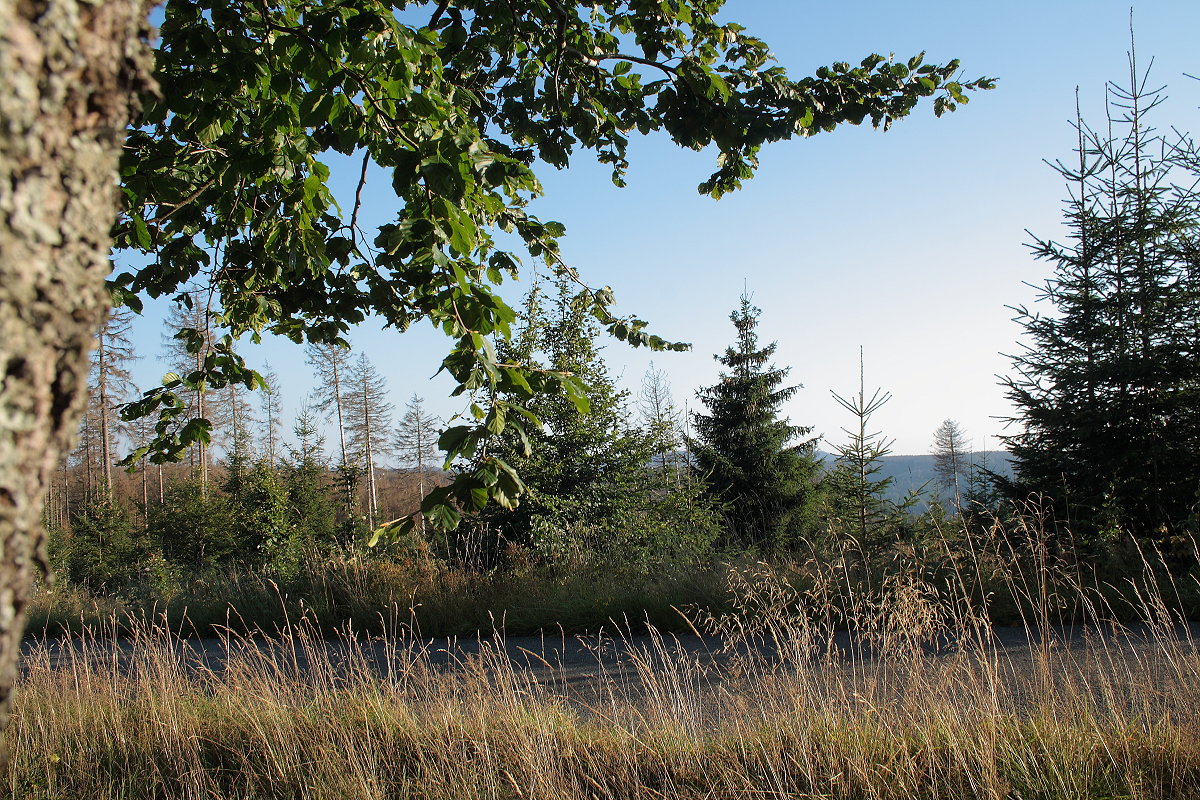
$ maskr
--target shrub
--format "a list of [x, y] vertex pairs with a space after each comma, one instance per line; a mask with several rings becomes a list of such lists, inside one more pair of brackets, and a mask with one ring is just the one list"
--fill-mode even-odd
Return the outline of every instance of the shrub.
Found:
[[136, 524], [128, 508], [107, 498], [86, 504], [72, 519], [70, 528], [59, 535], [55, 561], [72, 582], [99, 594], [111, 594], [119, 591], [131, 583], [147, 563], [153, 548], [142, 527]]

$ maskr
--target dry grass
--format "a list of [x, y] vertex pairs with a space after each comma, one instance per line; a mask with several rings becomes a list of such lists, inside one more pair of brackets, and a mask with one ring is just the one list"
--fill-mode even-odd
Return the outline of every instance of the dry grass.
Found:
[[[1140, 594], [1141, 624], [1133, 631], [1108, 624], [1113, 612], [1093, 590], [1068, 599], [1046, 563], [1039, 576], [1013, 570], [1006, 579], [1041, 626], [1026, 648], [1013, 652], [997, 646], [975, 586], [965, 577], [957, 593], [903, 570], [870, 589], [848, 583], [835, 565], [801, 591], [766, 564], [730, 571], [729, 582], [739, 610], [696, 622], [718, 636], [725, 649], [719, 668], [658, 638], [630, 650], [619, 673], [600, 678], [581, 695], [537, 672], [518, 668], [494, 646], [440, 669], [420, 640], [388, 638], [384, 678], [361, 640], [347, 640], [348, 660], [334, 665], [318, 639], [302, 626], [286, 629], [270, 647], [237, 648], [223, 670], [187, 668], [176, 655], [177, 641], [162, 627], [137, 630], [131, 659], [122, 660], [101, 636], [74, 641], [56, 657], [48, 646], [31, 652], [12, 726], [12, 760], [0, 780], [18, 798], [558, 798], [1064, 798], [1192, 798], [1200, 796], [1200, 656], [1160, 591]], [[1081, 647], [1049, 625], [1051, 608], [1069, 600], [1088, 632]]]

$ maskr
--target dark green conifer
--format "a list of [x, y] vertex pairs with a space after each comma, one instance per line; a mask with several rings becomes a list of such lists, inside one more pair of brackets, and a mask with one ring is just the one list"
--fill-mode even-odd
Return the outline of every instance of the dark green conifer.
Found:
[[654, 464], [662, 436], [635, 424], [628, 392], [617, 388], [605, 365], [595, 341], [600, 329], [588, 312], [586, 298], [573, 295], [569, 284], [560, 278], [550, 298], [536, 285], [525, 300], [520, 329], [511, 344], [501, 344], [501, 360], [525, 363], [573, 376], [585, 387], [586, 411], [567, 395], [536, 398], [527, 408], [542, 423], [538, 427], [522, 418], [529, 451], [519, 436], [507, 431], [498, 443], [500, 458], [516, 467], [530, 490], [515, 510], [492, 513], [481, 519], [505, 540], [531, 546], [542, 555], [554, 558], [603, 557], [606, 561], [644, 567], [670, 559], [693, 557], [707, 551], [717, 530], [710, 507]]
[[304, 547], [329, 547], [334, 543], [336, 534], [335, 506], [324, 447], [324, 438], [317, 427], [318, 421], [312, 407], [305, 403], [301, 408], [293, 429], [296, 442], [294, 447], [289, 447], [281, 470], [290, 514], [290, 538]]
[[860, 346], [859, 391], [848, 398], [831, 391], [834, 401], [853, 416], [853, 425], [842, 429], [849, 440], [836, 447], [834, 466], [825, 479], [825, 516], [832, 543], [839, 549], [847, 549], [856, 553], [860, 564], [865, 567], [898, 535], [904, 519], [902, 512], [912, 499], [899, 505], [886, 498], [894, 478], [882, 474], [884, 458], [890, 454], [893, 441], [888, 439], [880, 432], [871, 430], [871, 417], [892, 398], [889, 393], [877, 388], [868, 400], [865, 391], [865, 373], [862, 350]]
[[790, 370], [769, 364], [777, 343], [759, 347], [757, 331], [760, 312], [743, 293], [739, 308], [729, 316], [737, 332], [736, 342], [721, 355], [714, 356], [726, 369], [716, 384], [697, 393], [709, 413], [692, 413], [694, 436], [690, 443], [696, 468], [710, 497], [726, 506], [730, 542], [780, 549], [809, 533], [815, 499], [815, 482], [818, 469], [815, 457], [816, 438], [808, 438], [813, 428], [796, 426], [779, 416], [781, 406], [801, 387], [782, 385]]
[[631, 492], [636, 491], [653, 456], [649, 438], [625, 424], [629, 416], [627, 393], [616, 388], [594, 342], [599, 330], [582, 298], [575, 298], [565, 280], [557, 281], [555, 295], [547, 298], [539, 285], [528, 294], [522, 314], [523, 326], [511, 346], [502, 346], [502, 357], [573, 375], [587, 387], [588, 410], [583, 413], [571, 399], [562, 395], [538, 398], [527, 406], [543, 426], [524, 425], [533, 452], [525, 456], [523, 443], [511, 436], [505, 441], [503, 458], [516, 467], [531, 491], [516, 510], [496, 515], [506, 537], [526, 543], [538, 530], [544, 533], [572, 528], [591, 541], [572, 543], [588, 547], [599, 544], [595, 539], [608, 527]]
[[1050, 499], [1075, 533], [1092, 539], [1121, 529], [1140, 537], [1159, 540], [1189, 530], [1200, 482], [1200, 284], [1197, 280], [1200, 246], [1200, 207], [1193, 183], [1197, 166], [1194, 146], [1185, 136], [1157, 134], [1146, 122], [1146, 113], [1161, 102], [1161, 94], [1148, 91], [1132, 60], [1129, 87], [1109, 86], [1110, 118], [1104, 132], [1093, 131], [1078, 119], [1078, 164], [1057, 166], [1072, 188], [1065, 215], [1071, 238], [1066, 244], [1043, 238], [1034, 243], [1035, 254], [1054, 266], [1039, 298], [1053, 306], [1051, 314], [1017, 308], [1026, 336], [1025, 349], [1013, 358], [1014, 375], [1004, 381], [1022, 429], [1006, 438], [1019, 477], [1007, 489], [1021, 499], [1033, 491]]

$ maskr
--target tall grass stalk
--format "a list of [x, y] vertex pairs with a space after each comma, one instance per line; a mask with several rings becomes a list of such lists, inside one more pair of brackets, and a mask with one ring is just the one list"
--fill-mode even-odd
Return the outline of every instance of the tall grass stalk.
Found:
[[[697, 614], [693, 624], [713, 642], [713, 655], [682, 646], [669, 634], [596, 640], [595, 678], [572, 683], [545, 653], [534, 653], [529, 669], [494, 637], [444, 663], [429, 644], [398, 625], [380, 638], [345, 631], [334, 649], [305, 621], [288, 620], [270, 637], [228, 633], [222, 664], [188, 663], [185, 643], [165, 625], [137, 625], [122, 647], [104, 632], [31, 648], [13, 719], [10, 763], [0, 778], [13, 797], [47, 800], [83, 798], [445, 798], [896, 798], [1181, 798], [1200, 797], [1200, 662], [1191, 630], [1176, 613], [1170, 582], [1130, 579], [1140, 621], [1121, 626], [1110, 596], [1044, 560], [1042, 574], [987, 571], [979, 554], [951, 580], [932, 580], [921, 570], [895, 571], [868, 593], [847, 582], [835, 564], [810, 569], [802, 585], [766, 563], [729, 570], [732, 612]], [[984, 580], [1006, 582], [1033, 633], [1022, 647], [1005, 647], [990, 624]], [[1076, 628], [1058, 626], [1065, 607]], [[1146, 558], [1142, 569], [1159, 576], [1158, 565]]]

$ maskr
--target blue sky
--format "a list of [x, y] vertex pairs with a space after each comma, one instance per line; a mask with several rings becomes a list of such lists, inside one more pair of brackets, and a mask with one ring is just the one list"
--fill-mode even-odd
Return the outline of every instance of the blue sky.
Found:
[[[1102, 120], [1105, 81], [1127, 78], [1129, 2], [1054, 0], [992, 4], [933, 2], [802, 3], [795, 0], [730, 0], [725, 14], [766, 40], [794, 78], [836, 60], [856, 62], [873, 51], [905, 59], [925, 49], [931, 62], [961, 59], [965, 77], [996, 76], [998, 87], [938, 121], [927, 106], [885, 133], [847, 127], [812, 139], [775, 144], [763, 152], [761, 172], [738, 193], [716, 202], [697, 194], [695, 186], [711, 172], [712, 154], [679, 151], [663, 136], [634, 141], [628, 189], [612, 187], [607, 170], [582, 153], [567, 171], [541, 170], [546, 195], [535, 203], [536, 214], [565, 223], [564, 254], [590, 284], [613, 286], [620, 310], [650, 320], [656, 333], [695, 345], [690, 353], [646, 353], [610, 340], [604, 349], [611, 371], [634, 393], [650, 360], [669, 374], [677, 403], [696, 408], [695, 389], [714, 382], [718, 368], [712, 357], [732, 340], [728, 317], [745, 285], [762, 311], [760, 339], [778, 342], [776, 364], [792, 367], [791, 380], [805, 386], [784, 409], [795, 425], [811, 425], [831, 445], [843, 441], [848, 419], [829, 395], [857, 390], [859, 346], [864, 349], [867, 391], [879, 385], [894, 397], [875, 417], [875, 427], [895, 440], [894, 453], [927, 453], [935, 427], [945, 418], [958, 420], [978, 448], [994, 448], [1009, 408], [995, 377], [1006, 372], [1019, 332], [1006, 305], [1028, 303], [1049, 269], [1027, 253], [1028, 232], [1059, 237], [1064, 186], [1042, 159], [1070, 158], [1076, 86], [1088, 120]], [[1151, 121], [1200, 134], [1200, 84], [1183, 73], [1199, 74], [1200, 1], [1161, 0], [1134, 4], [1138, 57], [1144, 67], [1154, 58], [1151, 83], [1168, 85], [1169, 98]], [[425, 325], [402, 335], [367, 325], [351, 339], [385, 374], [398, 406], [414, 392], [425, 396], [429, 410], [446, 416], [462, 410], [443, 379], [431, 380], [447, 342]], [[288, 418], [312, 383], [300, 349], [284, 341], [245, 350], [255, 366], [269, 361], [282, 378]], [[138, 328], [137, 343], [146, 355], [134, 370], [141, 385], [155, 383], [167, 367], [158, 358], [161, 319], [152, 308]], [[380, 223], [395, 210], [382, 172], [368, 183], [368, 206]]]

